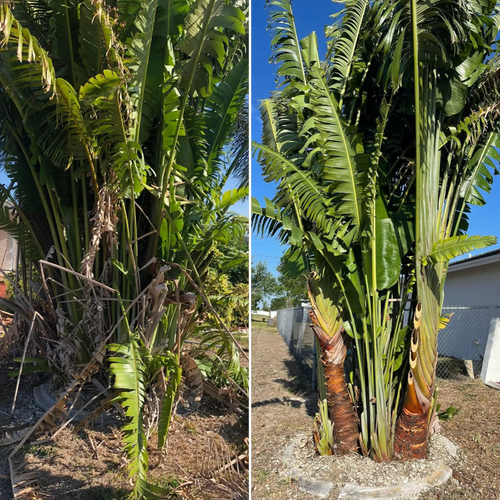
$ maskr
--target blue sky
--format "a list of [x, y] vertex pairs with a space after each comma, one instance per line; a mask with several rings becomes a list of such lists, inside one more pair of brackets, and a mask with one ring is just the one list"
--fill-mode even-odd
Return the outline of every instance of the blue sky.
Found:
[[[267, 21], [268, 11], [265, 7], [265, 0], [252, 0], [252, 22], [251, 101], [251, 127], [252, 141], [260, 142], [261, 134], [261, 124], [259, 108], [260, 101], [267, 98], [275, 88], [275, 69], [269, 64], [271, 32], [267, 30]], [[331, 23], [330, 16], [341, 9], [342, 5], [334, 3], [330, 0], [293, 0], [293, 6], [297, 29], [300, 39], [306, 36], [314, 30], [318, 36], [320, 56], [326, 53], [326, 45], [324, 35], [324, 26]], [[495, 235], [500, 241], [500, 176], [495, 176], [491, 195], [484, 195], [488, 205], [481, 207], [473, 207], [470, 216], [470, 225], [468, 233], [472, 235]], [[252, 234], [252, 262], [264, 261], [268, 263], [268, 268], [277, 275], [276, 268], [285, 249], [275, 238], [262, 238]], [[261, 166], [252, 158], [251, 194], [263, 203], [265, 197], [272, 199], [274, 195], [274, 186], [263, 181], [261, 174]], [[475, 253], [492, 250], [495, 246]]]

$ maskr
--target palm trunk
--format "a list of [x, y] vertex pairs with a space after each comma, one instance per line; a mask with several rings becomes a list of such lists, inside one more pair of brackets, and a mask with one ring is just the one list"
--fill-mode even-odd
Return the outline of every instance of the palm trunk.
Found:
[[[411, 339], [410, 358], [410, 371], [408, 375], [408, 383], [402, 409], [396, 424], [394, 443], [395, 456], [403, 460], [427, 459], [430, 415], [435, 386], [435, 377], [437, 358], [437, 319], [439, 310], [434, 296], [429, 300], [430, 287], [420, 294], [430, 306], [434, 306], [426, 317], [427, 310], [422, 311], [422, 305], [419, 301], [416, 309], [414, 319], [414, 328]], [[425, 279], [428, 285], [432, 284], [432, 279]]]
[[423, 459], [427, 458], [428, 446], [428, 438], [429, 416], [431, 408], [431, 402], [424, 398], [418, 396], [418, 387], [414, 382], [414, 378], [411, 371], [408, 378], [408, 384], [402, 409], [397, 421], [395, 432], [394, 445], [395, 456], [403, 460], [410, 460]]
[[349, 394], [345, 377], [344, 362], [347, 352], [346, 342], [348, 338], [342, 326], [337, 331], [331, 338], [326, 335], [319, 325], [315, 314], [311, 310], [310, 315], [313, 322], [313, 329], [319, 341], [321, 349], [321, 358], [324, 369], [327, 399], [330, 419], [333, 424], [333, 436], [335, 448], [335, 454], [342, 455], [359, 451], [359, 442], [358, 417]]

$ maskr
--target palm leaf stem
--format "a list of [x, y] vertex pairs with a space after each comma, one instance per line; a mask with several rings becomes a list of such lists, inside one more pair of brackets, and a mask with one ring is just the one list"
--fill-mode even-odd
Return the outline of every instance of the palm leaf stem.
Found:
[[[168, 180], [171, 174], [174, 162], [176, 149], [178, 140], [182, 126], [184, 114], [189, 97], [190, 91], [196, 70], [198, 62], [202, 52], [203, 46], [201, 42], [197, 47], [193, 61], [191, 70], [189, 74], [188, 81], [185, 92], [182, 99], [170, 153], [168, 163], [165, 172], [160, 172], [161, 186], [161, 195], [160, 200], [163, 204], [169, 184]], [[201, 40], [205, 39], [208, 30], [210, 17], [215, 5], [215, 0], [210, 0], [206, 10], [203, 24]], [[156, 217], [156, 225], [158, 228], [161, 215], [161, 210], [158, 210], [158, 213]], [[154, 254], [156, 255], [157, 240], [158, 235], [155, 236]]]
[[70, 167], [70, 179], [72, 195], [73, 225], [75, 241], [76, 253], [76, 258], [78, 263], [80, 264], [82, 260], [81, 240], [80, 235], [78, 217], [78, 210], [77, 206], [78, 198], [76, 188], [76, 180], [74, 176], [74, 170], [73, 163]]
[[85, 255], [89, 251], [90, 239], [89, 214], [88, 208], [87, 189], [85, 175], [83, 175], [81, 180], [82, 190], [83, 211], [84, 229], [84, 244], [85, 242], [84, 251]]
[[[420, 209], [422, 197], [422, 176], [421, 151], [420, 122], [421, 118], [420, 109], [420, 88], [419, 59], [418, 55], [419, 49], [418, 39], [417, 4], [417, 0], [411, 0], [411, 16], [412, 30], [414, 82], [414, 95], [415, 117], [415, 137], [416, 159], [416, 166], [417, 206], [415, 218], [415, 242], [417, 253], [420, 252], [421, 238], [421, 234], [420, 222], [421, 216]], [[420, 275], [420, 270], [421, 264], [418, 257], [416, 259], [416, 275]]]
[[[139, 143], [139, 136], [141, 128], [142, 110], [144, 105], [145, 99], [146, 81], [148, 73], [148, 69], [150, 58], [154, 28], [154, 19], [152, 19], [151, 25], [149, 28], [148, 39], [146, 42], [147, 48], [146, 52], [146, 56], [144, 59], [145, 63], [145, 67], [143, 72], [144, 78], [140, 86], [137, 114], [137, 118], [135, 126], [134, 140]], [[155, 13], [153, 16], [156, 17], [156, 12], [158, 3], [158, 0], [149, 0], [154, 6], [148, 5], [145, 9], [152, 9]], [[174, 150], [175, 148], [175, 142], [174, 144]], [[121, 116], [121, 113], [118, 114]]]
[[66, 29], [67, 30], [66, 35], [69, 50], [70, 58], [70, 73], [72, 76], [72, 84], [75, 88], [76, 80], [76, 72], [73, 47], [72, 34], [69, 17], [69, 13], [70, 7], [67, 0], [63, 0], [64, 2], [64, 10]]

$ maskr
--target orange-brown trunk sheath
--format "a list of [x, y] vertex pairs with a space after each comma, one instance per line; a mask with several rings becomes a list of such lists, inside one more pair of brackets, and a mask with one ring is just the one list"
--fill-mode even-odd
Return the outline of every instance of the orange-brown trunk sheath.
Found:
[[327, 399], [330, 419], [333, 424], [333, 436], [335, 448], [334, 453], [341, 455], [359, 451], [359, 440], [358, 417], [349, 394], [345, 377], [344, 362], [347, 352], [346, 343], [349, 339], [342, 327], [331, 337], [327, 336], [318, 324], [313, 312], [310, 313], [313, 324], [313, 329], [319, 341], [321, 349], [321, 359], [324, 369]]
[[352, 452], [357, 452], [359, 447], [358, 440], [359, 433], [358, 426], [358, 418], [350, 397], [345, 379], [344, 366], [326, 362], [322, 355], [326, 384], [327, 399], [330, 417], [333, 424], [333, 436], [337, 454], [343, 455]]
[[409, 383], [406, 392], [402, 410], [398, 418], [395, 431], [394, 444], [394, 449], [396, 457], [404, 460], [410, 460], [423, 459], [427, 458], [428, 446], [428, 441], [429, 413], [431, 409], [431, 402], [420, 403], [418, 397], [413, 379], [410, 373]]

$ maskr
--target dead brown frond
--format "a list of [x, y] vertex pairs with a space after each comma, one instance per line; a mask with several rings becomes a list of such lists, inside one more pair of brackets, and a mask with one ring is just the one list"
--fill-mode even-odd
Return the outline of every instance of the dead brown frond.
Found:
[[[209, 499], [228, 500], [247, 500], [249, 496], [248, 467], [248, 449], [242, 453], [236, 453], [223, 441], [213, 438], [210, 442], [210, 450], [208, 454], [210, 457], [215, 458], [215, 468], [213, 468], [213, 459], [210, 463], [205, 463], [201, 474], [197, 477], [195, 482], [197, 491], [192, 491], [195, 495], [203, 490], [203, 498]], [[248, 439], [246, 443], [248, 446]]]
[[93, 217], [89, 220], [93, 223], [89, 250], [82, 260], [82, 264], [81, 271], [84, 276], [90, 278], [94, 277], [93, 270], [95, 258], [104, 234], [108, 234], [108, 240], [107, 242], [108, 248], [112, 249], [116, 239], [116, 231], [117, 217], [115, 213], [116, 200], [106, 185], [103, 185], [99, 192]]
[[197, 363], [192, 357], [185, 353], [181, 357], [181, 366], [188, 385], [191, 389], [191, 393], [189, 398], [191, 406], [199, 404], [203, 396], [204, 388], [204, 383], [202, 375]]
[[32, 472], [22, 473], [23, 464], [17, 465], [15, 466], [11, 456], [8, 460], [10, 471], [11, 484], [12, 486], [14, 500], [34, 500], [38, 498], [36, 495], [34, 486], [38, 479], [38, 475]]
[[12, 431], [11, 433], [7, 432], [4, 437], [0, 440], [0, 447], [3, 446], [9, 446], [14, 444], [21, 440], [25, 435], [29, 432], [30, 428], [26, 428], [18, 431]]

